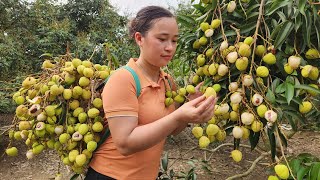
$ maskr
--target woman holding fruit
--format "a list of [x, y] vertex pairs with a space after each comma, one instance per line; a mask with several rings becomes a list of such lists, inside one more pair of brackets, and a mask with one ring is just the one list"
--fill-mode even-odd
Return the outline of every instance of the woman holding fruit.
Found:
[[[216, 99], [212, 96], [207, 98], [199, 92], [189, 98], [189, 102], [185, 103], [177, 109], [174, 104], [165, 107], [165, 93], [168, 86], [167, 79], [173, 82], [170, 76], [162, 71], [161, 68], [167, 65], [172, 58], [176, 50], [178, 35], [178, 28], [176, 20], [173, 14], [169, 11], [161, 7], [155, 6], [149, 6], [140, 10], [130, 24], [128, 31], [139, 47], [140, 51], [139, 58], [131, 58], [127, 65], [133, 69], [138, 76], [141, 83], [141, 93], [137, 98], [136, 91], [135, 82], [130, 72], [124, 69], [117, 70], [110, 78], [104, 88], [102, 95], [105, 115], [111, 135], [99, 148], [93, 155], [88, 172], [85, 179], [148, 179], [153, 180], [157, 177], [161, 157], [166, 137], [172, 134], [178, 133], [184, 129], [188, 123], [203, 123], [209, 121], [213, 114]], [[172, 89], [175, 90], [174, 84]]]

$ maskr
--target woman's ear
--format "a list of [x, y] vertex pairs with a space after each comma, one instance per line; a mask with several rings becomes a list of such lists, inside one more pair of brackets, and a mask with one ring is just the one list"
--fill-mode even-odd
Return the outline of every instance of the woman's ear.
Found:
[[135, 40], [139, 47], [142, 45], [142, 34], [140, 32], [136, 32], [134, 36]]

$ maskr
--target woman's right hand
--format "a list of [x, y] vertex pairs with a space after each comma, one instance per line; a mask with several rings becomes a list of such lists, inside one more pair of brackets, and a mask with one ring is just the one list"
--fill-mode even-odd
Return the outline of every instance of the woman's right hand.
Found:
[[214, 113], [214, 108], [217, 101], [216, 97], [211, 96], [207, 98], [203, 95], [201, 96], [196, 98], [184, 104], [179, 108], [178, 108], [175, 112], [178, 117], [178, 121], [188, 123], [203, 123], [207, 122], [213, 117]]

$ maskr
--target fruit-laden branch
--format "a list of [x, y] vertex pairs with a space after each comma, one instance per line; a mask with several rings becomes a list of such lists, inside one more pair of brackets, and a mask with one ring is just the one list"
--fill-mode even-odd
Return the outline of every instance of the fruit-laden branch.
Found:
[[238, 179], [242, 177], [244, 177], [248, 175], [253, 171], [256, 166], [258, 162], [266, 156], [270, 154], [270, 150], [269, 152], [262, 153], [252, 164], [250, 168], [245, 172], [244, 173], [235, 175], [227, 178], [226, 180], [229, 180]]
[[[253, 43], [254, 43], [253, 52], [254, 52], [255, 52], [256, 46], [256, 42], [258, 34], [259, 26], [260, 26], [261, 18], [263, 13], [264, 1], [266, 0], [261, 0], [260, 6], [259, 9], [259, 14], [256, 26], [255, 32], [253, 38], [254, 38]], [[251, 64], [249, 74], [251, 74], [254, 62], [255, 54], [255, 53], [253, 53], [252, 56]]]

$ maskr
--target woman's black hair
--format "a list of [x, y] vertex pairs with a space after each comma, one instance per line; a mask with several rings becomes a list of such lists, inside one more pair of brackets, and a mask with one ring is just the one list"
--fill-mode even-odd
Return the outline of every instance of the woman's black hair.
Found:
[[146, 7], [145, 7], [138, 12], [135, 18], [130, 21], [128, 29], [129, 29], [129, 33], [130, 37], [134, 38], [135, 33], [138, 32], [139, 32], [144, 36], [148, 31], [152, 27], [154, 20], [165, 17], [174, 17], [174, 15], [168, 10], [162, 7], [158, 6], [148, 6]]

